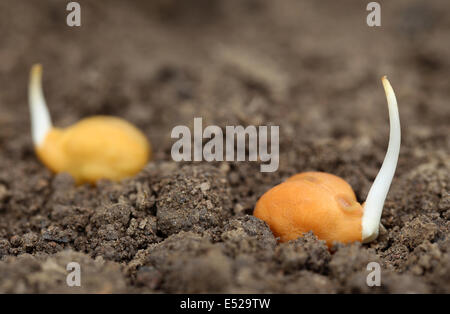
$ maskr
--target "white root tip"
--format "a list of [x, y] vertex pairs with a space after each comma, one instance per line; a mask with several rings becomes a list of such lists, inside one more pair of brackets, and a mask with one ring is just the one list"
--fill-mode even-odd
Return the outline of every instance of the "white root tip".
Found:
[[31, 118], [31, 123], [32, 137], [35, 147], [39, 147], [44, 141], [46, 136], [52, 127], [51, 119], [44, 97], [42, 87], [42, 66], [39, 64], [34, 64], [32, 68], [30, 73], [29, 90], [29, 103]]
[[382, 81], [387, 99], [389, 112], [390, 130], [389, 142], [387, 152], [382, 165], [369, 191], [364, 207], [364, 211], [362, 221], [362, 239], [365, 243], [375, 240], [378, 236], [380, 221], [384, 203], [390, 187], [396, 168], [400, 149], [401, 139], [401, 132], [398, 108], [395, 94], [386, 76], [383, 76]]

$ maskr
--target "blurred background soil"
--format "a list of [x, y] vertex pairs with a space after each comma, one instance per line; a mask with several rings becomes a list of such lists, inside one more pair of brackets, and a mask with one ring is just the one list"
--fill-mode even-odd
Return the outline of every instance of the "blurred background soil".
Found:
[[[382, 27], [367, 27], [367, 1], [231, 0], [79, 1], [82, 9], [82, 28], [66, 27], [66, 0], [30, 1], [1, 0], [0, 5], [0, 292], [202, 292], [351, 293], [450, 292], [450, 198], [449, 194], [450, 162], [450, 87], [450, 2], [443, 0], [381, 1]], [[265, 191], [299, 171], [315, 170], [329, 172], [345, 178], [354, 188], [359, 201], [363, 201], [383, 159], [388, 141], [388, 112], [380, 77], [387, 74], [398, 96], [402, 127], [402, 147], [398, 167], [384, 210], [380, 237], [371, 244], [336, 245], [331, 251], [311, 233], [295, 241], [279, 245], [264, 222], [251, 216], [254, 204]], [[75, 185], [67, 174], [52, 175], [33, 154], [27, 98], [28, 71], [36, 61], [44, 65], [44, 88], [55, 125], [66, 126], [94, 113], [120, 116], [141, 127], [154, 146], [154, 159], [138, 176], [118, 183], [100, 182], [97, 187]], [[280, 125], [280, 167], [276, 173], [260, 173], [259, 163], [174, 163], [170, 157], [172, 127], [179, 125], [193, 126], [193, 117], [203, 117], [203, 125]], [[66, 287], [66, 266], [70, 260], [81, 263], [82, 287]], [[377, 260], [382, 266], [381, 288], [366, 286], [367, 263]]]

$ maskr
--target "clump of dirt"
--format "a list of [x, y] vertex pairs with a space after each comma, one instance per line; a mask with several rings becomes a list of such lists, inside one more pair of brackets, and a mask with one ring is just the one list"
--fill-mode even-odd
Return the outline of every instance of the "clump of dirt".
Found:
[[310, 232], [304, 235], [304, 237], [288, 243], [279, 244], [275, 251], [275, 260], [281, 265], [279, 265], [284, 272], [289, 273], [294, 273], [299, 269], [304, 269], [319, 273], [325, 273], [328, 269], [328, 264], [330, 263], [331, 257], [329, 250], [324, 241], [320, 241]]
[[[34, 256], [26, 254], [14, 258], [10, 257], [6, 258], [0, 265], [0, 274], [2, 277], [0, 284], [0, 290], [4, 293], [122, 293], [127, 292], [127, 281], [124, 275], [122, 274], [120, 265], [113, 262], [106, 261], [102, 258], [93, 259], [88, 255], [81, 253], [68, 250], [57, 253], [52, 256]], [[66, 277], [68, 273], [66, 268], [69, 263], [77, 263], [82, 266], [83, 276], [83, 284], [80, 286], [70, 286], [66, 284]]]
[[276, 241], [267, 225], [262, 221], [253, 216], [246, 215], [241, 217], [228, 220], [222, 230], [213, 229], [213, 242], [223, 243], [224, 250], [228, 256], [235, 257], [241, 254], [256, 254], [256, 257], [262, 260], [269, 258], [276, 246]]
[[[57, 1], [38, 2], [6, 0], [0, 2], [0, 105], [0, 292], [151, 292], [204, 293], [211, 292], [252, 293], [450, 293], [450, 137], [450, 121], [448, 80], [450, 69], [448, 44], [450, 7], [448, 1], [399, 1], [383, 4], [382, 28], [369, 28], [365, 23], [364, 7], [349, 1], [275, 1], [253, 0], [225, 1], [184, 1], [160, 0], [152, 2], [110, 0], [107, 6], [92, 0], [82, 1], [82, 28], [70, 28], [65, 25], [65, 5]], [[267, 224], [251, 215], [257, 199], [267, 190], [300, 171], [325, 171], [342, 177], [352, 185], [359, 201], [363, 202], [382, 163], [389, 133], [386, 104], [379, 77], [388, 74], [398, 97], [402, 128], [402, 145], [396, 174], [385, 205], [379, 239], [369, 244], [336, 245], [330, 249], [312, 233], [286, 243], [278, 243]], [[29, 67], [37, 61], [44, 64], [44, 88], [55, 125], [63, 127], [92, 114], [118, 115], [139, 126], [152, 142], [155, 157], [137, 176], [118, 182], [101, 181], [95, 186], [76, 186], [69, 174], [51, 174], [36, 158], [31, 141], [26, 92]], [[171, 156], [171, 129], [179, 124], [192, 128], [194, 117], [202, 117], [204, 125], [280, 125], [280, 163], [277, 172], [261, 173], [259, 162], [173, 162]], [[82, 272], [81, 287], [68, 287], [66, 281], [68, 262], [79, 262]], [[367, 286], [368, 263], [377, 262], [381, 268], [381, 287]]]
[[195, 293], [207, 292], [216, 293], [227, 291], [229, 289], [232, 273], [232, 267], [231, 260], [225, 256], [219, 246], [213, 244], [206, 238], [190, 232], [182, 232], [170, 237], [161, 243], [149, 248], [147, 261], [162, 273], [163, 281], [161, 285], [163, 289], [169, 292], [176, 293], [184, 292]]
[[200, 232], [212, 227], [221, 225], [225, 219], [231, 217], [231, 199], [229, 195], [230, 191], [225, 175], [215, 168], [211, 166], [185, 166], [173, 175], [160, 181], [160, 189], [158, 186], [157, 215], [157, 228], [165, 237], [182, 231], [186, 231], [190, 230]]

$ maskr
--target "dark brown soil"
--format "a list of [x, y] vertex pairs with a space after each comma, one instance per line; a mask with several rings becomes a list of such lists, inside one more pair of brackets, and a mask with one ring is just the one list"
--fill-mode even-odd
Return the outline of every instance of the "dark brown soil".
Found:
[[[82, 1], [82, 28], [68, 28], [64, 0], [31, 1], [1, 0], [0, 11], [0, 292], [275, 292], [280, 293], [323, 292], [450, 293], [450, 123], [450, 43], [450, 1], [382, 1], [382, 28], [368, 28], [364, 1], [264, 1], [260, 0], [194, 1], [157, 0], [153, 1]], [[338, 245], [330, 250], [310, 233], [293, 242], [278, 244], [266, 224], [250, 215], [257, 199], [267, 190], [297, 172], [309, 170], [325, 171], [341, 176], [353, 186], [359, 200], [363, 201], [384, 157], [389, 132], [386, 102], [379, 78], [387, 73], [399, 99], [403, 140], [397, 172], [384, 208], [381, 236], [371, 244]], [[109, 114], [123, 117], [140, 127], [154, 144], [154, 159], [137, 177], [117, 183], [100, 182], [97, 187], [75, 186], [69, 174], [52, 175], [35, 157], [31, 143], [27, 97], [27, 81], [30, 65], [43, 62], [45, 91], [54, 122], [63, 127], [92, 114]], [[170, 157], [172, 128], [177, 125], [193, 125], [193, 117], [203, 117], [205, 125], [280, 125], [280, 167], [276, 173], [261, 173], [258, 163], [174, 163]], [[66, 285], [66, 264], [72, 261], [81, 263], [82, 287], [72, 289]], [[381, 287], [366, 286], [367, 263], [378, 260], [382, 268]]]

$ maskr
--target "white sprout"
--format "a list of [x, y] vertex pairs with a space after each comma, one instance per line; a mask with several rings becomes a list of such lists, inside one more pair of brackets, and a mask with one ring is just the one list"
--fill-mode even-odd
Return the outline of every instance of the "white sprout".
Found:
[[42, 66], [39, 64], [37, 64], [32, 67], [30, 75], [29, 88], [29, 104], [31, 117], [31, 121], [32, 137], [35, 147], [39, 147], [44, 141], [46, 136], [52, 127], [52, 124], [50, 116], [45, 100], [43, 93], [42, 86]]
[[362, 221], [362, 240], [366, 243], [376, 239], [378, 235], [381, 216], [385, 200], [388, 192], [395, 172], [400, 149], [401, 137], [401, 132], [398, 108], [395, 94], [386, 76], [383, 76], [382, 81], [387, 99], [389, 113], [390, 127], [390, 131], [389, 142], [387, 152], [380, 170], [375, 179], [369, 191], [364, 207], [364, 211]]

